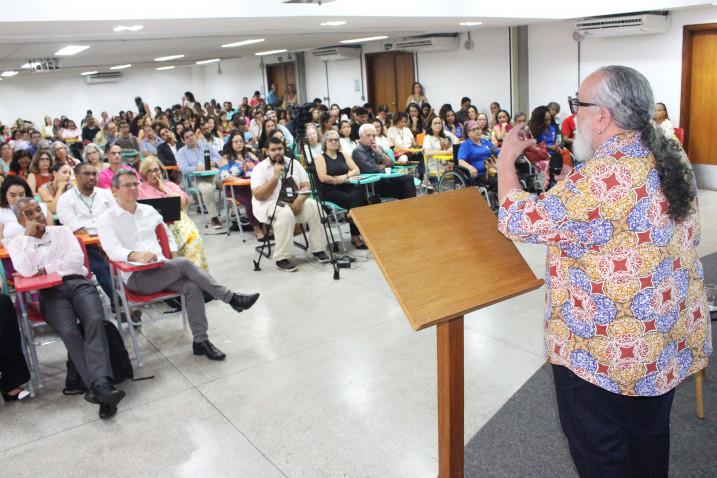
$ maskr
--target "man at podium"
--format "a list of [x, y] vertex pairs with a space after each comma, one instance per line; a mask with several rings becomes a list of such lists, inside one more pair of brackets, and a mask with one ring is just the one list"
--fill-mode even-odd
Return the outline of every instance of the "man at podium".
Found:
[[599, 69], [584, 80], [576, 97], [568, 100], [578, 124], [573, 148], [579, 166], [549, 191], [539, 196], [522, 191], [513, 164], [525, 148], [535, 143], [524, 128], [514, 128], [505, 140], [498, 161], [500, 207], [498, 229], [512, 240], [547, 244], [545, 334], [546, 355], [553, 369], [560, 421], [578, 472], [583, 477], [668, 476], [669, 418], [676, 385], [706, 367], [712, 348], [709, 315], [703, 287], [703, 270], [695, 249], [701, 240], [696, 184], [687, 157], [677, 142], [660, 135], [650, 123], [655, 103], [650, 86], [644, 75], [628, 67], [610, 66]]

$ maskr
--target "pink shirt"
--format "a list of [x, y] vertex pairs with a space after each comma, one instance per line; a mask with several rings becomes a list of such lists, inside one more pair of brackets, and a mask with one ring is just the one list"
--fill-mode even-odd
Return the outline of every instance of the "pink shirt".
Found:
[[[114, 171], [110, 168], [105, 168], [99, 173], [97, 183], [97, 187], [104, 189], [110, 189], [111, 187], [112, 179], [114, 175]], [[131, 166], [127, 165], [123, 165], [120, 169], [128, 169], [134, 171], [137, 178], [141, 183], [141, 178], [137, 172]]]
[[[166, 197], [167, 195], [147, 182], [143, 182], [139, 187], [139, 199], [153, 199]], [[178, 195], [183, 198], [187, 199], [186, 193], [180, 189], [178, 185], [170, 181], [164, 181], [163, 185], [165, 189], [174, 195]]]

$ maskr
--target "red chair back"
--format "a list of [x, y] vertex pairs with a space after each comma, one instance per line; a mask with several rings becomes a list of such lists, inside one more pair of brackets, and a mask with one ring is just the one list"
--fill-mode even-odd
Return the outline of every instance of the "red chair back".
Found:
[[684, 129], [682, 128], [674, 128], [674, 132], [680, 143], [684, 145]]
[[162, 251], [163, 256], [168, 259], [172, 259], [172, 254], [170, 249], [168, 236], [167, 235], [166, 230], [163, 224], [161, 224], [156, 227], [155, 231]]

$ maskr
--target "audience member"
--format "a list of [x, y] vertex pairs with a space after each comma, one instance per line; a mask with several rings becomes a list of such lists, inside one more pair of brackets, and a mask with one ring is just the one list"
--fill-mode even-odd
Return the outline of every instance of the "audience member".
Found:
[[143, 157], [146, 156], [157, 156], [158, 152], [157, 150], [158, 144], [155, 132], [152, 125], [146, 125], [142, 128], [144, 133], [141, 140], [140, 147], [140, 151]]
[[408, 127], [414, 137], [424, 132], [424, 125], [422, 120], [420, 107], [417, 104], [413, 103], [407, 107], [406, 112], [408, 116]]
[[351, 138], [355, 141], [359, 139], [359, 135], [358, 132], [361, 125], [368, 123], [369, 119], [369, 112], [367, 108], [360, 106], [354, 110], [354, 120], [352, 124], [351, 133]]
[[490, 161], [494, 156], [497, 151], [492, 142], [481, 134], [482, 129], [478, 122], [469, 120], [465, 125], [465, 129], [469, 138], [460, 145], [457, 155], [458, 165], [469, 171], [471, 177], [477, 184], [493, 188], [497, 188], [497, 180], [494, 174], [489, 174]]
[[294, 105], [298, 105], [299, 102], [298, 97], [296, 90], [295, 85], [291, 83], [286, 85], [286, 90], [281, 107], [282, 109], [286, 110], [290, 107]]
[[40, 132], [34, 129], [31, 129], [28, 134], [30, 139], [27, 150], [34, 156], [38, 153], [41, 137]]
[[571, 114], [562, 122], [561, 127], [562, 140], [565, 147], [572, 152], [575, 135], [576, 127], [575, 119], [575, 115]]
[[[367, 124], [361, 127], [359, 132], [360, 138], [359, 144], [352, 153], [353, 162], [357, 165], [361, 173], [383, 173], [386, 168], [394, 167], [394, 163], [376, 142], [376, 131], [373, 125]], [[384, 178], [376, 184], [376, 191], [379, 196], [384, 197], [392, 197], [398, 199], [403, 199], [416, 196], [416, 190], [412, 175], [403, 175], [399, 177]]]
[[672, 122], [670, 121], [668, 113], [665, 104], [660, 102], [655, 103], [654, 115], [652, 119], [652, 124], [658, 127], [658, 128], [667, 138], [672, 139], [674, 135], [674, 128]]
[[[39, 204], [33, 198], [24, 198], [17, 201], [17, 219], [27, 232], [14, 238], [7, 246], [14, 267], [20, 275], [27, 277], [51, 273], [62, 276], [62, 284], [40, 291], [40, 304], [43, 318], [58, 334], [68, 350], [71, 360], [88, 389], [85, 400], [100, 405], [99, 416], [103, 419], [111, 418], [117, 411], [117, 405], [125, 395], [124, 391], [117, 390], [110, 382], [113, 376], [104, 324], [104, 312], [102, 302], [95, 287], [87, 278], [88, 271], [84, 268], [84, 255], [76, 238], [66, 226], [47, 226], [44, 214]], [[82, 326], [80, 331], [77, 318]]]
[[115, 140], [114, 144], [119, 146], [123, 150], [131, 150], [136, 151], [139, 155], [140, 148], [138, 140], [135, 136], [131, 135], [130, 130], [130, 124], [126, 121], [121, 121], [119, 124], [119, 135]]
[[112, 179], [115, 173], [120, 170], [125, 169], [132, 171], [139, 179], [139, 176], [135, 170], [130, 166], [123, 163], [121, 146], [115, 143], [108, 148], [107, 153], [108, 167], [102, 170], [99, 174], [97, 180], [97, 187], [104, 189], [109, 189], [111, 186]]
[[278, 94], [277, 89], [277, 84], [272, 83], [266, 96], [266, 103], [272, 107], [276, 107], [280, 106], [281, 102], [281, 98]]
[[175, 134], [167, 127], [162, 127], [160, 130], [160, 137], [162, 141], [157, 147], [157, 156], [164, 166], [177, 166], [176, 155], [178, 151], [178, 148]]
[[433, 118], [436, 117], [435, 113], [432, 107], [429, 103], [423, 103], [421, 107], [421, 121], [426, 131], [429, 129]]
[[45, 184], [52, 181], [53, 177], [53, 160], [49, 151], [40, 151], [36, 153], [29, 166], [29, 173], [27, 178], [27, 182], [30, 187], [33, 194], [37, 194], [38, 190]]
[[13, 158], [13, 154], [12, 147], [7, 143], [2, 143], [0, 146], [0, 171], [6, 175], [10, 172]]
[[515, 117], [514, 126], [526, 125], [527, 123], [527, 116], [523, 113], [518, 113]]
[[[98, 175], [96, 168], [89, 163], [80, 163], [75, 168], [76, 186], [69, 189], [61, 195], [57, 201], [56, 211], [61, 223], [75, 233], [82, 233], [90, 235], [97, 235], [97, 218], [110, 208], [114, 201], [110, 192], [105, 189], [97, 187]], [[112, 299], [111, 275], [104, 251], [98, 244], [86, 245], [90, 268], [108, 298]]]
[[499, 122], [498, 118], [498, 114], [501, 110], [500, 104], [497, 102], [492, 102], [489, 107], [490, 111], [490, 126], [491, 128], [498, 124]]
[[[191, 173], [205, 171], [205, 155], [209, 156], [212, 169], [219, 165], [220, 156], [216, 150], [209, 144], [200, 145], [193, 130], [188, 129], [183, 132], [184, 146], [177, 152], [177, 163], [181, 172], [186, 176]], [[212, 227], [216, 229], [221, 229], [222, 225], [220, 221], [215, 198], [215, 185], [214, 178], [210, 176], [199, 176], [195, 178], [197, 187], [201, 195], [203, 205], [206, 209], [208, 214], [211, 219]]]
[[556, 102], [550, 102], [546, 105], [549, 111], [552, 116], [553, 122], [559, 127], [561, 122], [560, 118], [558, 116], [560, 112], [560, 104]]
[[[360, 174], [359, 169], [350, 157], [345, 157], [339, 149], [339, 134], [334, 131], [328, 131], [323, 138], [323, 145], [324, 153], [315, 157], [315, 168], [318, 179], [318, 191], [321, 201], [329, 201], [347, 210], [368, 204], [362, 186], [350, 184], [349, 179]], [[350, 231], [352, 236], [351, 243], [358, 249], [367, 249], [354, 222], [349, 218]]]
[[14, 152], [10, 165], [8, 175], [11, 176], [18, 176], [26, 180], [30, 174], [29, 167], [32, 160], [32, 157], [29, 151], [25, 149], [21, 149]]
[[405, 107], [408, 108], [411, 104], [415, 104], [420, 107], [425, 103], [428, 103], [428, 100], [425, 95], [423, 85], [419, 82], [414, 82], [412, 86], [412, 94], [408, 98], [405, 104]]
[[273, 259], [280, 270], [290, 272], [297, 271], [296, 267], [292, 261], [293, 238], [295, 223], [308, 224], [309, 228], [308, 235], [309, 249], [315, 259], [322, 263], [328, 262], [330, 258], [325, 254], [326, 242], [316, 202], [306, 194], [296, 194], [310, 189], [309, 178], [300, 163], [285, 156], [283, 142], [273, 137], [269, 139], [268, 156], [254, 168], [251, 178], [251, 185], [253, 197], [253, 211], [258, 220], [267, 225], [270, 221], [269, 216], [273, 215], [272, 225], [276, 242]]
[[[24, 233], [22, 226], [18, 223], [14, 209], [17, 201], [23, 198], [33, 198], [32, 192], [26, 181], [22, 177], [16, 176], [10, 176], [5, 179], [0, 187], [0, 240], [6, 242], [16, 236]], [[46, 204], [40, 204], [47, 217], [47, 223], [52, 224], [52, 216], [47, 209]]]
[[139, 199], [152, 199], [168, 197], [180, 197], [181, 212], [179, 220], [167, 225], [174, 238], [177, 248], [177, 254], [187, 259], [198, 267], [208, 271], [208, 265], [201, 236], [196, 226], [186, 213], [189, 202], [188, 196], [173, 182], [163, 180], [166, 172], [162, 164], [157, 158], [150, 156], [143, 160], [140, 169], [140, 174], [143, 180], [139, 187]]
[[66, 163], [58, 163], [53, 166], [53, 173], [51, 182], [47, 182], [37, 189], [37, 193], [42, 201], [47, 207], [50, 214], [56, 214], [56, 209], [57, 203], [62, 194], [72, 187], [72, 168]]
[[338, 132], [340, 139], [340, 148], [344, 156], [350, 157], [353, 151], [357, 147], [357, 142], [353, 139], [351, 135], [352, 131], [352, 125], [350, 121], [346, 120], [342, 120], [339, 124]]
[[417, 147], [416, 146], [415, 138], [411, 130], [408, 126], [409, 119], [407, 113], [399, 112], [395, 116], [394, 121], [394, 125], [388, 129], [387, 136], [394, 143], [396, 157], [403, 155], [411, 156], [414, 154], [405, 150]]
[[107, 163], [104, 162], [105, 158], [104, 154], [100, 146], [94, 143], [89, 143], [83, 148], [82, 157], [83, 161], [87, 163], [92, 165], [99, 175], [104, 169], [109, 167]]
[[22, 349], [19, 324], [15, 308], [9, 295], [0, 294], [0, 392], [5, 402], [24, 400], [30, 396], [30, 392], [24, 390], [22, 386], [31, 379]]
[[[452, 133], [444, 131], [443, 122], [438, 116], [434, 116], [430, 124], [430, 128], [426, 130], [422, 145], [423, 153], [426, 158], [429, 173], [434, 173], [436, 181], [445, 170], [447, 162], [434, 158], [434, 156], [440, 155], [449, 156], [453, 156], [453, 145], [459, 143], [458, 139]], [[433, 179], [434, 175], [428, 174]]]
[[460, 102], [461, 107], [456, 114], [456, 119], [458, 124], [464, 124], [468, 119], [468, 109], [471, 105], [471, 99], [468, 97], [463, 97]]
[[208, 340], [208, 326], [203, 292], [228, 304], [238, 312], [248, 309], [257, 301], [259, 294], [244, 295], [235, 293], [219, 284], [207, 273], [185, 258], [175, 256], [177, 249], [173, 234], [167, 233], [173, 258], [164, 257], [155, 230], [158, 226], [166, 228], [161, 216], [153, 207], [137, 202], [140, 184], [131, 172], [122, 170], [113, 177], [112, 190], [116, 201], [97, 221], [98, 231], [103, 248], [111, 260], [144, 263], [163, 262], [162, 267], [129, 273], [122, 273], [121, 277], [128, 289], [141, 294], [152, 294], [167, 290], [185, 295], [189, 323], [193, 336], [193, 354], [206, 356], [209, 360], [223, 360], [226, 356]]
[[496, 113], [497, 122], [492, 129], [492, 136], [494, 144], [499, 148], [501, 147], [504, 138], [510, 130], [511, 130], [512, 126], [510, 122], [511, 118], [510, 114], [506, 110], [501, 110]]
[[444, 110], [440, 116], [443, 122], [444, 128], [448, 132], [454, 136], [459, 139], [463, 139], [464, 136], [463, 125], [457, 122], [456, 114], [453, 110], [449, 108]]
[[251, 98], [248, 103], [248, 105], [252, 108], [259, 106], [265, 103], [263, 98], [261, 98], [261, 94], [260, 91], [256, 90]]
[[306, 125], [306, 142], [304, 145], [303, 158], [304, 156], [304, 163], [308, 164], [312, 162], [311, 159], [322, 155], [324, 151], [322, 144], [319, 140], [319, 135], [317, 129], [312, 125]]
[[385, 127], [382, 121], [377, 116], [371, 123], [376, 130], [376, 142], [386, 151], [392, 151], [394, 145], [391, 139], [387, 136]]
[[78, 162], [78, 161], [71, 153], [70, 149], [68, 148], [66, 144], [61, 141], [55, 141], [52, 146], [52, 150], [54, 155], [54, 159], [55, 163], [65, 163], [69, 164], [73, 169]]
[[[250, 179], [253, 170], [259, 162], [258, 158], [247, 146], [241, 134], [238, 132], [229, 136], [228, 140], [222, 151], [222, 165], [219, 169], [218, 179], [222, 182], [229, 178]], [[246, 186], [230, 186], [233, 198], [241, 204], [245, 209], [247, 217], [258, 241], [264, 241], [264, 234], [260, 224], [253, 213], [251, 188]], [[242, 226], [237, 219], [239, 228]]]
[[86, 124], [82, 130], [82, 138], [83, 142], [88, 142], [90, 143], [94, 142], [96, 135], [99, 133], [100, 129], [96, 124], [96, 121], [94, 117], [89, 117]]

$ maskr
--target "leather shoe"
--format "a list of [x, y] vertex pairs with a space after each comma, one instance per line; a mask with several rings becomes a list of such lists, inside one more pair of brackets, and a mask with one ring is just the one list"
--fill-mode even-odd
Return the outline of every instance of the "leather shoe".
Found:
[[220, 361], [225, 359], [226, 355], [220, 350], [213, 345], [209, 340], [206, 340], [202, 342], [193, 342], [193, 351], [194, 355], [202, 355], [206, 356], [209, 360]]
[[110, 405], [106, 404], [100, 404], [99, 413], [99, 417], [102, 419], [108, 419], [113, 417], [117, 412], [117, 406]]
[[89, 392], [85, 396], [86, 400], [91, 401], [88, 397], [88, 395], [96, 400], [96, 403], [107, 405], [114, 407], [124, 398], [126, 392], [117, 389], [106, 379], [100, 379], [95, 382], [92, 387], [91, 394]]
[[253, 306], [258, 299], [260, 294], [259, 293], [251, 294], [237, 294], [235, 293], [229, 303], [237, 312], [241, 312], [248, 309]]

